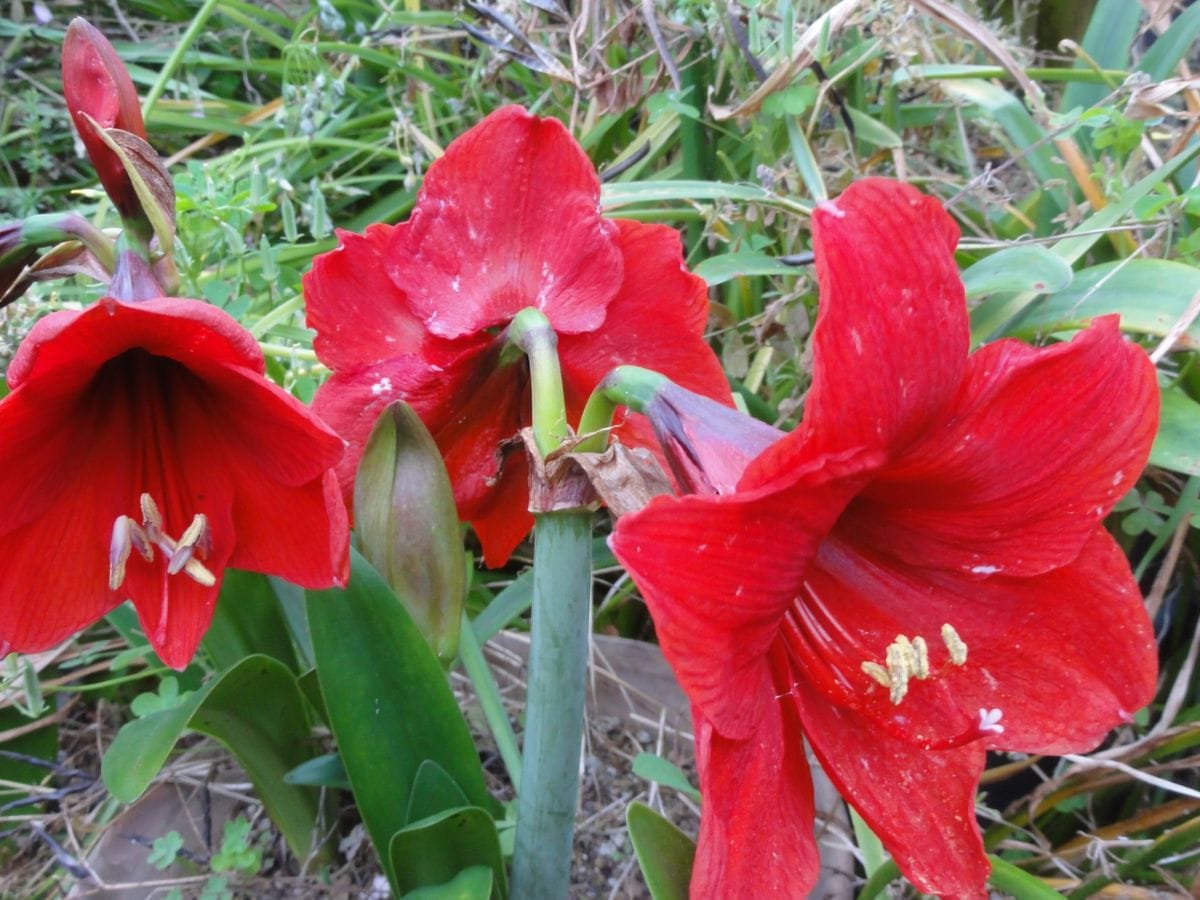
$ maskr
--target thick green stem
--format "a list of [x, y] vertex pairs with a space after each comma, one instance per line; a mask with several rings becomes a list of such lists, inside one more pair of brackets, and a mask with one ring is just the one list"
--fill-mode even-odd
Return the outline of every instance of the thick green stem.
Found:
[[563, 385], [557, 350], [557, 336], [545, 315], [535, 308], [526, 308], [516, 314], [508, 327], [507, 340], [525, 353], [529, 360], [532, 398], [532, 426], [537, 447], [543, 457], [560, 447], [570, 434], [566, 418]]
[[589, 610], [591, 595], [591, 514], [584, 509], [538, 514], [535, 529], [532, 630], [526, 705], [526, 724], [523, 753], [523, 786], [519, 795], [511, 896], [525, 900], [560, 900], [568, 896], [582, 741], [584, 694], [588, 654]]

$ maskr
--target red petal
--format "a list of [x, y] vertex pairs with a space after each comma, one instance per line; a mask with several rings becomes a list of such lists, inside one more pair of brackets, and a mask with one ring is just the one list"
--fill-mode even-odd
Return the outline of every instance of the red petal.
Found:
[[[708, 311], [707, 289], [703, 280], [689, 273], [684, 266], [678, 232], [664, 226], [618, 220], [618, 244], [624, 260], [624, 277], [619, 291], [608, 307], [608, 315], [602, 329], [580, 334], [561, 334], [558, 343], [570, 419], [576, 421], [593, 389], [617, 365], [638, 365], [661, 373], [680, 386], [732, 406], [731, 391], [719, 361], [703, 337]], [[617, 429], [623, 443], [655, 447], [655, 443], [643, 444], [626, 428]]]
[[987, 897], [985, 886], [990, 870], [973, 810], [976, 787], [985, 762], [985, 751], [979, 743], [949, 751], [923, 751], [883, 733], [869, 721], [827, 702], [823, 695], [801, 682], [794, 693], [806, 737], [829, 778], [866, 821], [894, 857], [902, 873], [922, 891], [952, 897]]
[[692, 900], [722, 900], [729, 897], [794, 898], [806, 897], [817, 879], [819, 860], [813, 832], [814, 811], [813, 792], [798, 719], [791, 704], [774, 703], [765, 712], [756, 731], [747, 740], [735, 741], [720, 736], [698, 711], [694, 710], [696, 753], [704, 805], [690, 889]]
[[395, 235], [388, 252], [388, 272], [409, 298], [410, 307], [434, 334], [452, 339], [506, 323], [519, 310], [533, 306], [545, 313], [559, 334], [593, 330], [605, 321], [606, 308], [620, 285], [622, 258], [614, 242], [616, 227], [599, 216], [599, 179], [586, 155], [558, 120], [536, 118], [517, 106], [496, 111], [453, 142], [427, 173], [411, 218]]
[[959, 229], [936, 200], [900, 182], [871, 178], [856, 182], [836, 201], [819, 204], [813, 215], [814, 240], [820, 295], [820, 310], [813, 338], [813, 377], [801, 428], [816, 452], [834, 452], [861, 447], [889, 449], [903, 446], [935, 419], [957, 391], [964, 371], [969, 341], [968, 321], [962, 284], [953, 257]]
[[774, 692], [765, 657], [778, 632], [783, 615], [797, 595], [819, 544], [861, 482], [856, 474], [867, 461], [818, 460], [792, 472], [792, 484], [725, 496], [657, 497], [643, 511], [620, 518], [610, 542], [615, 554], [637, 583], [651, 611], [663, 651], [691, 700], [724, 736], [735, 739], [748, 737], [762, 718], [764, 707], [773, 703]]
[[349, 573], [347, 513], [336, 478], [332, 471], [306, 484], [288, 487], [267, 482], [253, 467], [238, 473], [233, 507], [233, 527], [239, 541], [228, 563], [232, 567], [276, 575], [303, 587], [317, 589], [346, 584]]
[[404, 294], [386, 274], [387, 249], [397, 228], [383, 223], [368, 226], [363, 235], [339, 230], [340, 247], [314, 258], [312, 268], [303, 280], [308, 325], [317, 331], [313, 346], [322, 362], [334, 369], [357, 367], [392, 357], [419, 352], [428, 336], [423, 323], [409, 309]]
[[1071, 561], [1113, 505], [1134, 484], [1146, 461], [1158, 424], [1158, 392], [1154, 366], [1140, 348], [1122, 338], [1114, 316], [1098, 320], [1070, 342], [1039, 350], [1008, 339], [988, 346], [972, 356], [964, 384], [944, 421], [918, 440], [894, 465], [887, 467], [848, 510], [844, 524], [858, 539], [914, 564], [958, 569], [979, 574], [1035, 575]]
[[108, 550], [115, 516], [129, 490], [125, 478], [107, 468], [111, 453], [107, 445], [120, 436], [109, 431], [80, 442], [74, 429], [65, 427], [74, 411], [70, 404], [28, 399], [24, 392], [15, 391], [0, 404], [0, 432], [7, 436], [0, 446], [0, 504], [6, 513], [0, 536], [0, 571], [5, 572], [0, 595], [0, 656], [12, 651], [34, 652], [50, 648], [118, 606], [122, 598], [107, 590]]
[[[1044, 753], [1080, 752], [1089, 749], [1153, 697], [1156, 680], [1156, 649], [1151, 627], [1125, 558], [1106, 531], [1096, 529], [1075, 562], [1035, 578], [990, 577], [982, 580], [948, 571], [914, 569], [854, 544], [840, 523], [809, 572], [809, 581], [829, 614], [877, 662], [882, 662], [886, 646], [900, 634], [925, 637], [934, 674], [928, 681], [909, 681], [909, 694], [896, 706], [863, 674], [864, 695], [873, 691], [877, 702], [865, 704], [861, 711], [875, 720], [877, 732], [899, 735], [912, 744], [946, 742], [979, 725], [980, 710], [1000, 710], [1003, 732], [978, 734], [989, 747]], [[965, 666], [951, 666], [940, 638], [941, 626], [951, 624], [969, 648]]]
[[533, 528], [535, 519], [529, 511], [529, 480], [528, 457], [521, 449], [505, 455], [503, 466], [495, 486], [490, 492], [486, 503], [469, 517], [469, 521], [481, 544], [485, 564], [491, 568], [500, 568], [507, 563], [511, 555]]
[[39, 320], [22, 342], [8, 370], [8, 382], [14, 390], [28, 380], [39, 382], [37, 391], [70, 391], [83, 384], [100, 365], [130, 348], [141, 348], [150, 354], [172, 358], [197, 371], [214, 371], [231, 364], [262, 374], [264, 370], [263, 354], [253, 336], [228, 314], [208, 304], [190, 299], [162, 298], [130, 304], [106, 298], [82, 311], [56, 311]]

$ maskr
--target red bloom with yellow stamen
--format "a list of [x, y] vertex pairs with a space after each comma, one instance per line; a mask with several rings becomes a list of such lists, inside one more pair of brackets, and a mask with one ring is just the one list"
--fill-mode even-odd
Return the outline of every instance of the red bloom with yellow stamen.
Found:
[[[366, 439], [383, 406], [400, 397], [412, 406], [435, 437], [450, 474], [460, 518], [473, 524], [489, 566], [502, 565], [533, 525], [528, 508], [528, 466], [518, 433], [530, 420], [529, 374], [524, 356], [505, 347], [503, 329], [527, 306], [541, 310], [556, 331], [569, 421], [576, 424], [589, 394], [612, 368], [625, 362], [657, 369], [692, 390], [730, 403], [729, 385], [702, 334], [707, 315], [706, 285], [683, 267], [678, 233], [664, 226], [602, 218], [599, 207], [599, 179], [586, 155], [561, 124], [509, 106], [493, 114], [452, 143], [428, 171], [411, 218], [398, 226], [373, 225], [362, 235], [341, 232], [341, 247], [316, 259], [304, 282], [309, 324], [316, 329], [315, 352], [334, 374], [317, 393], [313, 406], [350, 444], [340, 472], [347, 495]], [[646, 423], [635, 418], [616, 429], [622, 443], [650, 446], [654, 440]]]
[[342, 441], [296, 399], [264, 378], [264, 358], [252, 336], [224, 312], [195, 300], [163, 298], [130, 304], [107, 298], [84, 310], [55, 312], [36, 323], [7, 371], [12, 393], [0, 403], [0, 502], [6, 512], [0, 533], [0, 654], [46, 650], [131, 598], [149, 642], [168, 666], [186, 667], [208, 625], [226, 566], [274, 574], [311, 589], [343, 584], [348, 576], [348, 526], [334, 468], [342, 454]]
[[868, 178], [815, 211], [813, 221], [821, 308], [814, 339], [814, 375], [802, 423], [794, 433], [766, 445], [729, 492], [657, 499], [619, 522], [611, 544], [651, 606], [663, 650], [693, 702], [704, 807], [692, 896], [805, 896], [817, 876], [812, 794], [802, 738], [919, 890], [947, 896], [981, 897], [989, 870], [974, 813], [975, 790], [989, 748], [1052, 754], [1088, 750], [1153, 697], [1156, 676], [1156, 647], [1141, 597], [1122, 552], [1101, 524], [1110, 507], [1136, 482], [1158, 424], [1155, 370], [1143, 350], [1121, 338], [1115, 316], [1099, 319], [1069, 342], [1037, 350], [1013, 340], [999, 340], [971, 354], [963, 289], [953, 260], [958, 228], [935, 201], [900, 183]]

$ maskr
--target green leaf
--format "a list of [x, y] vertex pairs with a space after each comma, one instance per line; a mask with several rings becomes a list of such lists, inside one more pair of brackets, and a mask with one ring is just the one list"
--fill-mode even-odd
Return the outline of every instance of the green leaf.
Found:
[[[1141, 5], [1123, 0], [1098, 0], [1081, 43], [1082, 48], [1095, 64], [1103, 68], [1122, 69], [1128, 65], [1130, 48], [1137, 33], [1142, 12]], [[1064, 92], [1061, 109], [1068, 110], [1078, 107], [1088, 107], [1100, 102], [1113, 89], [1105, 85], [1070, 83]], [[1091, 68], [1092, 63], [1085, 60], [1078, 60], [1074, 68]]]
[[[1200, 150], [1200, 143], [1195, 147], [1190, 147], [1127, 188], [1106, 207], [1090, 215], [1054, 244], [1053, 253], [1072, 266], [1113, 226], [1126, 216], [1138, 201], [1174, 175], [1178, 170], [1190, 162]], [[1031, 292], [1022, 292], [1015, 295], [997, 295], [980, 304], [971, 314], [972, 334], [975, 340], [990, 340], [1007, 333], [1014, 319], [1039, 296]], [[1061, 292], [1053, 296], [1052, 300], [1061, 297]], [[1072, 284], [1079, 285], [1079, 275]]]
[[1160, 81], [1170, 76], [1178, 63], [1186, 56], [1200, 36], [1200, 5], [1192, 5], [1176, 18], [1164, 33], [1158, 37], [1137, 64], [1137, 69], [1150, 75], [1154, 81]]
[[233, 667], [243, 658], [258, 653], [273, 657], [294, 672], [298, 667], [295, 650], [290, 639], [287, 625], [274, 590], [266, 575], [227, 569], [211, 624], [203, 640], [204, 648], [217, 668], [223, 670]]
[[306, 761], [285, 774], [284, 781], [291, 784], [331, 787], [346, 790], [350, 790], [350, 783], [339, 755], [335, 753], [322, 755]]
[[487, 792], [475, 747], [442, 668], [417, 627], [381, 577], [360, 554], [352, 550], [352, 578], [346, 590], [307, 591], [306, 610], [320, 684], [328, 716], [357, 804], [396, 894], [400, 893], [388, 850], [390, 838], [406, 826], [406, 801], [411, 795], [419, 767], [425, 760], [434, 759], [461, 789], [472, 805], [492, 810], [496, 804]]
[[404, 895], [402, 900], [486, 900], [491, 894], [493, 879], [493, 870], [484, 866], [474, 866], [460, 872], [451, 880], [439, 885], [433, 885], [419, 888]]
[[703, 260], [694, 267], [693, 272], [702, 278], [711, 286], [721, 284], [738, 277], [749, 276], [780, 275], [795, 275], [802, 270], [762, 253], [749, 251], [742, 251], [711, 256]]
[[[1200, 270], [1177, 262], [1157, 259], [1134, 259], [1090, 267], [1077, 273], [1069, 287], [1030, 305], [1008, 330], [1009, 335], [1026, 338], [1053, 332], [1083, 327], [1095, 316], [1117, 313], [1121, 315], [1121, 328], [1126, 331], [1163, 337], [1186, 311], [1193, 298], [1200, 290]], [[1178, 343], [1186, 349], [1200, 349], [1200, 322], [1194, 322], [1180, 337]]]
[[310, 757], [309, 729], [304, 703], [293, 675], [281, 662], [262, 655], [250, 656], [216, 677], [173, 707], [125, 724], [101, 761], [101, 775], [110, 792], [122, 802], [132, 802], [147, 788], [184, 732], [192, 729], [216, 738], [233, 753], [250, 777], [269, 814], [298, 858], [306, 858], [314, 851], [313, 840], [321, 832], [317, 792], [309, 788], [285, 783], [284, 775]]
[[406, 820], [410, 823], [424, 819], [446, 810], [468, 805], [467, 799], [462, 790], [442, 767], [432, 760], [427, 759], [418, 767], [406, 811]]
[[636, 755], [632, 766], [634, 774], [645, 779], [684, 793], [699, 802], [701, 798], [700, 792], [689, 781], [686, 775], [676, 766], [667, 760], [655, 754], [643, 752]]
[[178, 831], [172, 830], [153, 840], [151, 853], [147, 856], [147, 861], [161, 871], [166, 869], [173, 865], [184, 844], [183, 838]]
[[695, 181], [674, 180], [668, 181], [615, 182], [602, 185], [602, 206], [609, 211], [622, 207], [643, 203], [660, 203], [666, 201], [708, 201], [722, 199], [760, 202], [783, 207], [807, 214], [810, 210], [808, 205], [789, 200], [756, 185], [746, 184], [734, 184], [712, 181]]
[[1161, 391], [1162, 403], [1158, 432], [1152, 447], [1149, 461], [1153, 465], [1190, 475], [1200, 475], [1200, 404], [1192, 399], [1177, 386]]
[[408, 826], [394, 835], [390, 841], [388, 853], [399, 891], [403, 892], [448, 882], [464, 869], [481, 865], [488, 866], [493, 875], [492, 895], [501, 900], [507, 895], [506, 876], [495, 821], [485, 809], [469, 806], [444, 811]]
[[961, 274], [968, 298], [1003, 292], [1032, 291], [1040, 294], [1060, 291], [1071, 283], [1073, 274], [1069, 265], [1043, 246], [1030, 244], [1007, 247], [989, 255], [975, 263]]
[[899, 135], [889, 128], [865, 113], [852, 107], [845, 107], [854, 125], [856, 137], [876, 147], [884, 149], [893, 149], [900, 148], [903, 143]]
[[654, 900], [687, 900], [696, 844], [674, 825], [645, 805], [634, 802], [628, 807], [626, 817], [628, 831], [648, 888]]
[[[1010, 92], [992, 82], [976, 79], [954, 80], [939, 80], [940, 87], [950, 96], [977, 106], [992, 118], [1004, 131], [1021, 154], [1021, 165], [1029, 169], [1043, 183], [1062, 179], [1066, 174], [1064, 166], [1055, 160], [1053, 145], [1044, 142], [1045, 134], [1019, 100]], [[1050, 192], [1058, 208], [1065, 208], [1066, 195], [1060, 187]]]

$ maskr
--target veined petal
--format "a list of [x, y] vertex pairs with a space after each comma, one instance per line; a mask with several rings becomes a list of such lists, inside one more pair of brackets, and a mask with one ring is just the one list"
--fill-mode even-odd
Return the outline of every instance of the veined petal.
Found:
[[[619, 291], [610, 304], [603, 329], [577, 334], [560, 335], [559, 351], [570, 420], [577, 421], [586, 400], [602, 379], [618, 365], [637, 365], [659, 372], [678, 385], [732, 407], [731, 392], [720, 363], [702, 336], [708, 315], [708, 292], [703, 280], [689, 273], [683, 264], [680, 238], [675, 229], [617, 219], [617, 242], [624, 261], [624, 276]], [[654, 443], [643, 444], [632, 430], [618, 425], [617, 433], [624, 444], [654, 447]]]
[[316, 330], [314, 348], [319, 358], [332, 369], [354, 368], [393, 357], [418, 353], [428, 337], [424, 324], [409, 308], [404, 294], [386, 273], [387, 250], [397, 229], [406, 227], [379, 223], [368, 226], [362, 235], [338, 230], [339, 247], [314, 258], [312, 269], [302, 278], [308, 326]]
[[765, 711], [759, 727], [747, 740], [731, 740], [720, 735], [698, 710], [694, 710], [696, 754], [704, 806], [689, 895], [696, 900], [721, 900], [732, 897], [806, 897], [816, 881], [820, 864], [813, 830], [814, 805], [812, 784], [795, 707], [790, 703], [775, 703]]
[[592, 330], [604, 323], [607, 307], [621, 283], [623, 259], [615, 241], [616, 226], [599, 216], [599, 183], [594, 167], [560, 122], [536, 117], [517, 107], [504, 107], [455, 140], [427, 172], [412, 215], [405, 227], [396, 230], [388, 251], [388, 272], [431, 333], [448, 339], [468, 335], [505, 323], [523, 307], [540, 308], [560, 334]]
[[10, 386], [15, 390], [27, 381], [37, 381], [36, 391], [42, 395], [57, 391], [71, 392], [87, 381], [100, 365], [132, 347], [177, 360], [188, 367], [209, 371], [232, 364], [262, 375], [264, 369], [263, 354], [253, 336], [228, 314], [202, 301], [176, 298], [160, 298], [131, 304], [105, 298], [81, 311], [57, 311], [40, 319], [21, 343], [7, 372]]
[[[1141, 599], [1121, 550], [1102, 528], [1097, 527], [1073, 563], [1035, 578], [977, 577], [946, 570], [921, 570], [856, 544], [840, 523], [810, 569], [809, 581], [818, 591], [827, 614], [866, 647], [876, 648], [875, 662], [883, 662], [883, 649], [899, 635], [927, 640], [932, 676], [927, 680], [912, 679], [900, 704], [887, 703], [887, 690], [874, 685], [875, 703], [865, 702], [857, 712], [881, 734], [887, 733], [914, 746], [947, 745], [975, 735], [985, 747], [1044, 753], [1082, 752], [1092, 748], [1114, 727], [1124, 722], [1153, 697], [1158, 662], [1152, 630]], [[965, 664], [952, 665], [940, 634], [944, 624], [950, 624], [968, 648]], [[999, 711], [994, 724], [983, 721], [981, 713]]]
[[529, 511], [529, 467], [527, 454], [514, 447], [513, 451], [505, 455], [494, 486], [489, 492], [484, 502], [475, 506], [468, 519], [480, 542], [485, 565], [491, 568], [499, 568], [505, 565], [514, 551], [534, 527], [534, 517]]
[[637, 583], [651, 611], [663, 651], [692, 702], [724, 737], [743, 740], [751, 735], [775, 697], [766, 658], [787, 609], [800, 590], [807, 570], [829, 528], [862, 481], [862, 471], [873, 462], [867, 458], [853, 457], [845, 460], [815, 460], [806, 469], [794, 470], [792, 483], [725, 496], [656, 497], [643, 511], [620, 518], [610, 542], [615, 554]]
[[969, 336], [963, 286], [952, 256], [959, 236], [956, 225], [938, 202], [909, 186], [886, 179], [870, 178], [854, 183], [837, 200], [819, 204], [813, 214], [814, 244], [821, 303], [813, 337], [813, 376], [800, 429], [815, 452], [835, 452], [864, 446], [888, 450], [903, 447], [941, 414], [958, 389], [966, 364]]
[[985, 886], [990, 870], [975, 816], [975, 790], [985, 762], [985, 751], [979, 743], [944, 751], [921, 750], [880, 731], [873, 723], [844, 708], [829, 703], [823, 695], [801, 682], [793, 694], [806, 737], [830, 780], [861, 815], [895, 859], [902, 873], [921, 891], [956, 898], [987, 898]]
[[1039, 350], [1009, 339], [986, 346], [971, 357], [963, 387], [944, 418], [881, 473], [847, 511], [844, 525], [864, 541], [914, 565], [951, 568], [978, 574], [1035, 575], [1071, 561], [1113, 505], [1135, 483], [1147, 459], [1158, 421], [1158, 390], [1154, 367], [1142, 349], [1122, 338], [1116, 316], [1099, 319], [1070, 342]]

